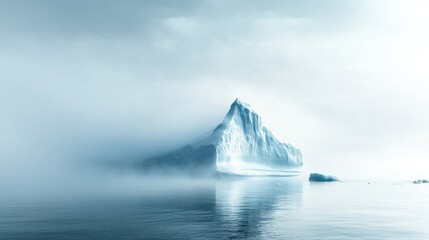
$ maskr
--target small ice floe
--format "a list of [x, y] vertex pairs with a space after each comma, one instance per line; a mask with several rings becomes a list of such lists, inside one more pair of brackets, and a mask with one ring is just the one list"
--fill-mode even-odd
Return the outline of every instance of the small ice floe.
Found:
[[414, 184], [418, 184], [429, 183], [429, 180], [424, 179], [421, 179], [413, 181]]
[[311, 173], [309, 179], [309, 181], [314, 182], [328, 182], [339, 181], [339, 179], [337, 177], [328, 175], [324, 175], [319, 173]]

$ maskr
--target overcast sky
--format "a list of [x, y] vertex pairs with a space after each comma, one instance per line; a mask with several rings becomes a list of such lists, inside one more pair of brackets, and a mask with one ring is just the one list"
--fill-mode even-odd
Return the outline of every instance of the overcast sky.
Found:
[[287, 1], [283, 0], [253, 1], [207, 1], [127, 1], [85, 0], [66, 1], [46, 0], [32, 1], [0, 0], [0, 160], [1, 174], [8, 177], [37, 172], [55, 171], [71, 162], [149, 154], [157, 149], [171, 147], [185, 143], [219, 123], [236, 97], [250, 104], [262, 117], [265, 124], [281, 141], [288, 142], [302, 150], [305, 170], [334, 174], [343, 179], [362, 179], [393, 178], [404, 179], [429, 178], [429, 70], [428, 66], [429, 46], [429, 3], [423, 0], [401, 1], [341, 1]]

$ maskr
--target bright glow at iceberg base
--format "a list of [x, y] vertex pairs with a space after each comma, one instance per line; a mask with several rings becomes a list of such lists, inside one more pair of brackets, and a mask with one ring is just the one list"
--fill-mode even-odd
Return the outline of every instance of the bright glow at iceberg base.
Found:
[[277, 168], [273, 168], [259, 164], [242, 162], [242, 161], [229, 162], [229, 163], [225, 162], [217, 164], [217, 172], [223, 174], [241, 176], [296, 176], [300, 174], [302, 170], [298, 169], [284, 168], [285, 169]]

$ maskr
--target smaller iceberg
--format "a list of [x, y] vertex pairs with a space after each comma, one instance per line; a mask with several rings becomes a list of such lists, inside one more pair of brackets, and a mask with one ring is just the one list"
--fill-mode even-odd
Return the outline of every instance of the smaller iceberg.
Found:
[[424, 179], [421, 179], [413, 181], [414, 184], [416, 184], [429, 183], [429, 180]]
[[309, 181], [314, 182], [328, 182], [339, 181], [339, 179], [337, 177], [328, 175], [324, 175], [319, 173], [311, 173], [309, 179]]

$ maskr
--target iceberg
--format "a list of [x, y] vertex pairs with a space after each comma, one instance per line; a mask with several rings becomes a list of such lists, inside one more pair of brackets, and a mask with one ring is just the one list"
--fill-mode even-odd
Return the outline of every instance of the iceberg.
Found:
[[317, 173], [311, 173], [309, 179], [309, 181], [314, 182], [326, 182], [339, 181], [339, 179], [337, 177], [328, 175], [325, 175]]
[[221, 123], [213, 130], [209, 132], [207, 136], [202, 137], [191, 144], [162, 156], [149, 159], [143, 163], [144, 168], [149, 169], [157, 169], [162, 171], [174, 169], [181, 170], [195, 174], [214, 172], [222, 174], [244, 176], [293, 176], [301, 173], [301, 168], [303, 164], [301, 151], [290, 144], [280, 142], [273, 135], [262, 123], [261, 117], [251, 109], [249, 105], [238, 99], [236, 99], [232, 104], [228, 112]]

